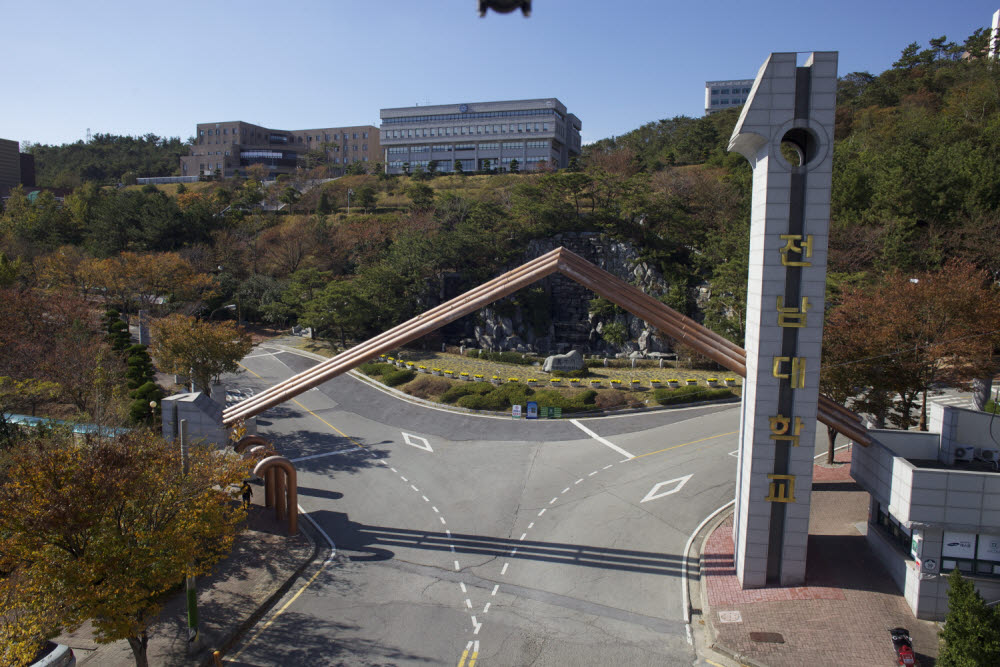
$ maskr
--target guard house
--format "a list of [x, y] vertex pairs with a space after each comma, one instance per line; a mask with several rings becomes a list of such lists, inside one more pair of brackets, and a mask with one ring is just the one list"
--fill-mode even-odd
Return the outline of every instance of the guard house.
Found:
[[943, 621], [947, 612], [948, 575], [956, 568], [973, 581], [986, 602], [1000, 601], [1000, 473], [997, 466], [1000, 455], [1000, 415], [931, 403], [929, 432], [871, 430], [876, 441], [869, 448], [855, 447], [852, 456], [852, 476], [871, 494], [867, 540], [902, 592], [916, 618]]

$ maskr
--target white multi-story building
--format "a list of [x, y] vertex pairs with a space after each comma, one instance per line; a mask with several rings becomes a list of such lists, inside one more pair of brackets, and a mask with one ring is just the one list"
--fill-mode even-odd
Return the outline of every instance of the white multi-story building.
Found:
[[743, 79], [741, 80], [707, 81], [705, 85], [705, 111], [706, 115], [710, 114], [722, 109], [739, 106], [745, 103], [754, 83], [754, 79]]
[[380, 143], [383, 149], [387, 173], [403, 173], [405, 168], [427, 170], [433, 161], [438, 172], [451, 172], [459, 162], [463, 172], [474, 172], [487, 168], [508, 171], [515, 160], [520, 171], [536, 170], [541, 165], [563, 168], [568, 166], [570, 158], [581, 153], [580, 122], [557, 98], [535, 99], [381, 109]]

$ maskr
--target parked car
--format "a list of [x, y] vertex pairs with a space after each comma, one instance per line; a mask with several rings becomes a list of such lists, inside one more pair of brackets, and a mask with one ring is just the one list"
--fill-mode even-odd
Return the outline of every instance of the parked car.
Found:
[[38, 653], [35, 658], [35, 661], [31, 663], [31, 667], [76, 667], [76, 662], [75, 655], [70, 647], [50, 641], [47, 641], [45, 645]]

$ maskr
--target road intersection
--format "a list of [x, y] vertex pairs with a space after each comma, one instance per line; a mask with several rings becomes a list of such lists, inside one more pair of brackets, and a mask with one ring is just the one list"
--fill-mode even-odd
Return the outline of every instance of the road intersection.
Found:
[[[351, 376], [342, 376], [267, 412], [258, 419], [260, 434], [273, 439], [278, 451], [297, 462], [301, 509], [337, 546], [330, 561], [317, 566], [231, 654], [235, 664], [484, 664], [701, 664], [687, 638], [679, 576], [685, 544], [702, 519], [733, 498], [739, 409], [735, 404], [702, 406], [596, 419], [517, 420], [460, 413], [411, 403]], [[257, 392], [317, 362], [288, 350], [260, 346], [243, 361], [248, 372], [226, 381], [245, 395]]]

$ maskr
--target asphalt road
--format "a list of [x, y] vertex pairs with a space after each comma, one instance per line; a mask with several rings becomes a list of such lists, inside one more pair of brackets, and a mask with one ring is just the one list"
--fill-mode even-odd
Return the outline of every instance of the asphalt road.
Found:
[[[525, 421], [458, 413], [410, 403], [350, 376], [342, 376], [258, 417], [259, 433], [273, 439], [279, 452], [298, 461], [300, 506], [336, 544], [336, 556], [312, 570], [230, 654], [236, 665], [404, 664], [513, 665], [701, 664], [687, 640], [681, 605], [680, 562], [685, 542], [702, 519], [733, 498], [739, 411], [735, 404], [683, 408], [607, 418]], [[315, 363], [313, 359], [261, 346], [243, 361], [248, 372], [226, 379], [229, 387], [245, 394], [257, 392]]]

